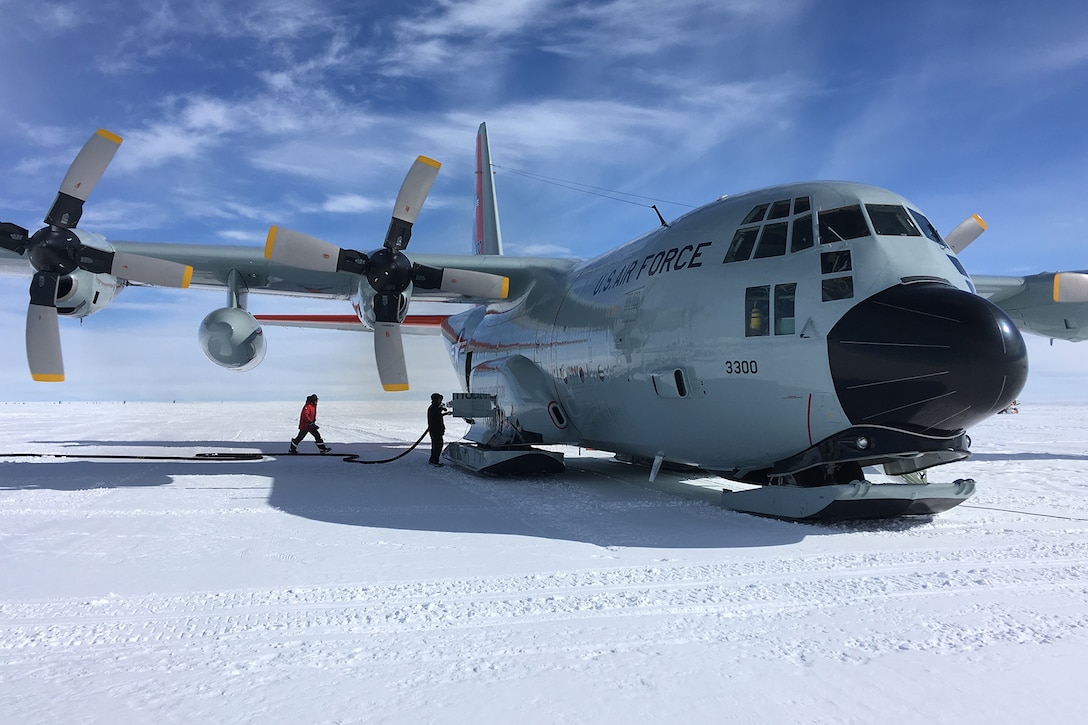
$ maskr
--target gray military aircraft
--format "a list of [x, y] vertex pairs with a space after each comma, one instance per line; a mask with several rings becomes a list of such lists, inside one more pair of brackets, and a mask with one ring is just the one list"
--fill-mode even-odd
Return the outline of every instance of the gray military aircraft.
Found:
[[[1088, 272], [1071, 272], [1023, 278], [971, 278], [955, 256], [985, 228], [976, 216], [943, 237], [916, 206], [894, 192], [853, 182], [794, 183], [721, 198], [590, 260], [504, 256], [485, 125], [477, 135], [475, 255], [405, 255], [405, 247], [440, 164], [419, 157], [404, 181], [384, 243], [366, 254], [273, 226], [265, 248], [114, 242], [75, 227], [83, 205], [121, 140], [100, 130], [78, 156], [42, 229], [32, 235], [14, 223], [0, 225], [0, 259], [24, 274], [33, 267], [26, 353], [35, 380], [63, 380], [57, 316], [81, 317], [103, 308], [127, 283], [225, 288], [227, 305], [210, 313], [200, 326], [199, 341], [210, 360], [230, 369], [249, 370], [265, 356], [263, 323], [373, 331], [378, 374], [387, 391], [408, 388], [401, 333], [438, 326], [465, 392], [453, 396], [453, 413], [471, 422], [465, 441], [449, 445], [445, 456], [464, 467], [488, 473], [563, 469], [562, 454], [539, 446], [567, 444], [598, 448], [650, 466], [651, 481], [663, 465], [695, 467], [747, 485], [722, 495], [726, 507], [790, 519], [828, 519], [932, 514], [953, 507], [973, 494], [974, 481], [927, 482], [921, 471], [969, 456], [968, 428], [1005, 408], [1020, 392], [1028, 373], [1026, 348], [1018, 328], [1082, 340], [1088, 327]], [[248, 292], [351, 300], [351, 316], [252, 316], [245, 308]], [[412, 298], [475, 303], [467, 311], [433, 317], [408, 314]], [[867, 481], [862, 467], [876, 467], [911, 482]]]

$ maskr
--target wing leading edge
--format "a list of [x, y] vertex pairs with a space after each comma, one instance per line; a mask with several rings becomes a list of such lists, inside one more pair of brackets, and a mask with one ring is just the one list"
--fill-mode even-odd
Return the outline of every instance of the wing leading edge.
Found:
[[1021, 330], [1046, 337], [1076, 342], [1088, 340], [1088, 270], [1075, 272], [1043, 273], [1021, 277], [989, 276], [971, 276], [978, 293], [1005, 311]]

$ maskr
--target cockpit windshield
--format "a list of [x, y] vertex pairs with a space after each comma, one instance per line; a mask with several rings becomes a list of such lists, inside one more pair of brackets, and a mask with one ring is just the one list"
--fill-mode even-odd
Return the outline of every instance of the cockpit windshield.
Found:
[[855, 205], [819, 212], [819, 239], [821, 244], [825, 244], [868, 236], [870, 232], [860, 206]]
[[866, 204], [866, 209], [877, 235], [902, 236], [921, 236], [921, 233], [915, 225], [907, 211], [904, 207], [896, 205], [878, 204]]
[[924, 215], [911, 209], [910, 213], [920, 228], [923, 234], [931, 240], [937, 243], [942, 247], [947, 249], [947, 246], [942, 238], [936, 229]]

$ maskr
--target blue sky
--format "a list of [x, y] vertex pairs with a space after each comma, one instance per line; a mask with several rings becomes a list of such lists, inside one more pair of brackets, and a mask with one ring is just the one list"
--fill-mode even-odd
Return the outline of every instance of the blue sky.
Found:
[[[413, 236], [411, 252], [468, 252], [471, 226], [473, 147], [477, 124], [489, 123], [506, 253], [589, 257], [654, 227], [653, 211], [525, 178], [517, 169], [658, 199], [666, 218], [706, 202], [726, 193], [804, 179], [848, 179], [888, 187], [915, 201], [945, 232], [974, 212], [986, 218], [990, 230], [962, 256], [968, 270], [985, 275], [1088, 268], [1084, 234], [1088, 180], [1088, 8], [1079, 2], [916, 2], [896, 6], [868, 2], [717, 0], [570, 2], [563, 0], [479, 0], [475, 2], [355, 2], [211, 0], [200, 2], [0, 2], [0, 129], [0, 219], [34, 227], [42, 218], [73, 155], [94, 130], [104, 126], [126, 141], [87, 206], [81, 226], [120, 240], [261, 245], [270, 224], [280, 224], [347, 246], [366, 248], [380, 244], [398, 186], [413, 158], [421, 152], [444, 163]], [[368, 336], [268, 329], [269, 354], [259, 370], [237, 376], [205, 361], [194, 339], [200, 318], [222, 303], [220, 293], [128, 290], [109, 309], [82, 322], [62, 320], [68, 380], [63, 386], [32, 384], [26, 372], [22, 344], [26, 281], [0, 278], [5, 351], [0, 361], [0, 397], [14, 400], [80, 398], [296, 398], [318, 389], [343, 397], [371, 397], [377, 391]], [[1049, 398], [1088, 379], [1088, 347], [1033, 343], [1031, 389]], [[438, 340], [421, 339], [409, 345], [416, 392], [457, 386]], [[250, 305], [258, 312], [346, 311], [348, 307], [265, 297]]]

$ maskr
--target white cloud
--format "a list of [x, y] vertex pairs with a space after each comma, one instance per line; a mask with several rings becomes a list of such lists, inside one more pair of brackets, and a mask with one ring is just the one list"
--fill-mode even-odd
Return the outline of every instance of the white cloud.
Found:
[[337, 20], [334, 14], [327, 9], [324, 2], [309, 0], [260, 0], [240, 9], [236, 0], [228, 0], [220, 6], [222, 15], [229, 15], [236, 9], [240, 16], [239, 30], [253, 37], [267, 39], [290, 39], [318, 31], [326, 31], [336, 27]]
[[80, 227], [95, 230], [100, 233], [144, 229], [158, 227], [168, 222], [170, 217], [169, 211], [161, 205], [142, 201], [126, 201], [102, 195], [101, 198], [90, 198], [85, 207], [85, 212], [80, 222]]
[[265, 244], [267, 235], [257, 233], [253, 231], [243, 230], [222, 230], [217, 234], [221, 238], [232, 242], [255, 243]]
[[631, 57], [647, 57], [670, 48], [697, 47], [712, 39], [725, 44], [734, 33], [751, 33], [753, 25], [772, 25], [794, 17], [808, 4], [807, 0], [792, 0], [770, 3], [747, 0], [716, 2], [712, 0], [677, 0], [664, 8], [652, 0], [616, 0], [600, 3], [573, 3], [560, 0], [476, 0], [469, 2], [439, 0], [436, 7], [427, 7], [395, 24], [397, 43], [385, 71], [393, 75], [462, 72], [471, 67], [482, 69], [494, 64], [501, 73], [503, 58], [512, 57], [529, 49], [592, 60], [593, 64], [602, 68]]
[[575, 256], [570, 248], [558, 245], [542, 244], [528, 244], [524, 245], [510, 244], [508, 249], [503, 250], [508, 254], [519, 256], [560, 257], [568, 257]]
[[[61, 35], [94, 23], [95, 17], [90, 8], [82, 6], [77, 2], [38, 2], [30, 4], [11, 2], [6, 8], [0, 3], [0, 8], [11, 22], [30, 23], [34, 25], [36, 32], [51, 36]], [[13, 16], [17, 10], [24, 10], [23, 17], [16, 20]]]
[[215, 145], [216, 139], [199, 130], [171, 122], [152, 126], [127, 133], [125, 154], [117, 156], [113, 168], [121, 172], [131, 172], [148, 168], [160, 167], [174, 160], [190, 160], [198, 157], [206, 150]]
[[321, 205], [321, 211], [335, 213], [356, 213], [367, 212], [387, 208], [391, 204], [386, 200], [378, 200], [356, 194], [343, 194], [330, 197]]

